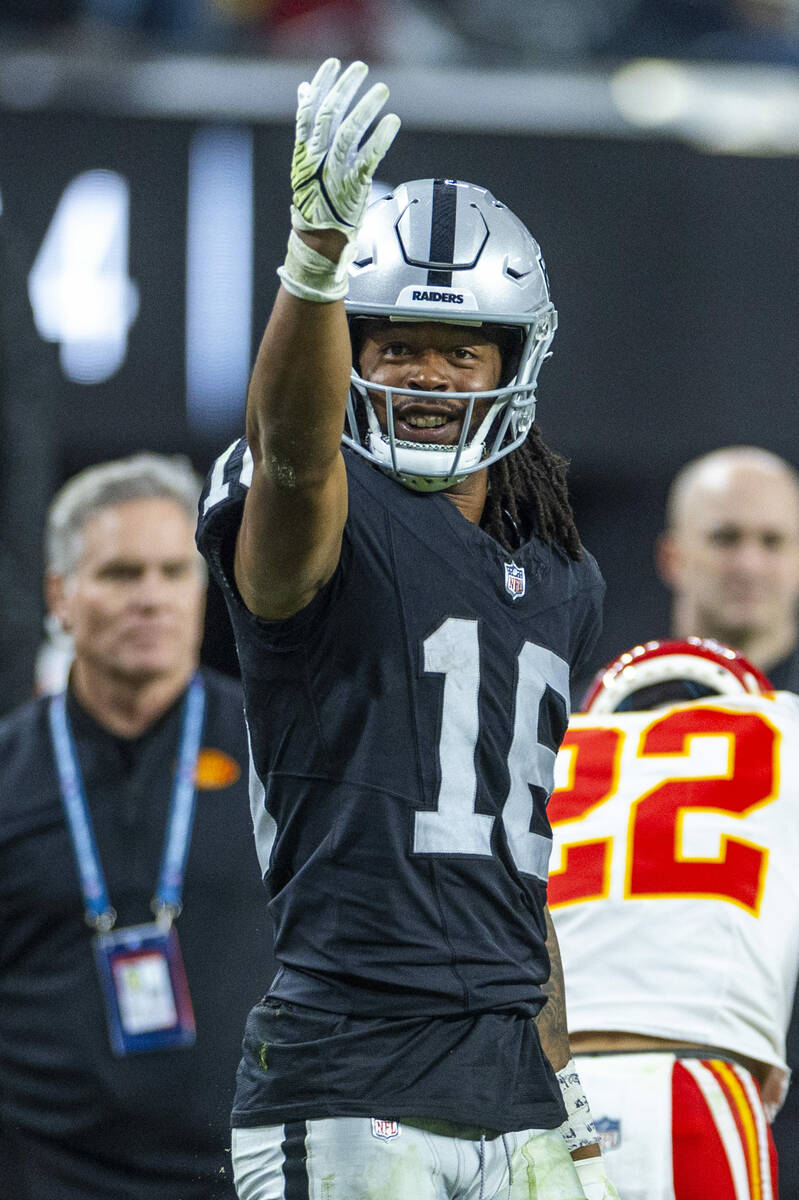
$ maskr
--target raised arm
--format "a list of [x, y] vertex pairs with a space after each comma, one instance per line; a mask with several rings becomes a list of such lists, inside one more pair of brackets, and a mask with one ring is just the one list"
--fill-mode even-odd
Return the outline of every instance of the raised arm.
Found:
[[374, 172], [400, 126], [393, 113], [383, 116], [369, 138], [360, 142], [388, 98], [386, 85], [376, 83], [346, 116], [347, 110], [369, 69], [357, 61], [339, 76], [339, 60], [327, 59], [310, 82], [299, 86], [295, 144], [291, 170], [293, 200], [287, 257], [279, 272], [281, 284], [257, 357], [248, 392], [246, 430], [255, 465], [236, 547], [235, 578], [249, 610], [265, 618], [286, 618], [306, 605], [330, 577], [337, 566], [347, 509], [346, 476], [340, 446], [349, 386], [351, 352], [344, 306], [348, 272]]

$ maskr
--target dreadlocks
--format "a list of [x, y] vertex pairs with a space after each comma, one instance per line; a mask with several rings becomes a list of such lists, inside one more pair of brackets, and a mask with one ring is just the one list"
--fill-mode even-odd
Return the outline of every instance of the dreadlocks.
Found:
[[534, 424], [525, 440], [517, 450], [501, 458], [488, 469], [489, 488], [480, 526], [510, 552], [535, 533], [547, 543], [557, 542], [574, 561], [582, 559], [582, 549], [568, 495], [566, 479], [568, 463], [565, 458], [548, 447], [542, 437], [538, 426]]

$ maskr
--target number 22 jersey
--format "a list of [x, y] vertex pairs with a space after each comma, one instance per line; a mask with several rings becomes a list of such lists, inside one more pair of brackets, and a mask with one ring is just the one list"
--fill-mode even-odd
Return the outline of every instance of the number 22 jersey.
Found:
[[555, 834], [548, 897], [563, 956], [570, 1030], [621, 1030], [719, 1048], [783, 1068], [786, 1035], [799, 959], [799, 697], [779, 691], [771, 696], [720, 697], [643, 712], [573, 716], [556, 764], [556, 787], [548, 810]]

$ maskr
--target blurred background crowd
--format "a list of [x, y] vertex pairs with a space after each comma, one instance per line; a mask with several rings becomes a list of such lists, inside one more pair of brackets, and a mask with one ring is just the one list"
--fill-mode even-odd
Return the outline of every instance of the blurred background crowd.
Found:
[[373, 61], [435, 61], [442, 64], [494, 64], [511, 67], [648, 55], [795, 64], [799, 55], [799, 4], [792, 0], [484, 0], [4, 0], [0, 7], [0, 25], [7, 36], [43, 36], [54, 39], [120, 39], [133, 46], [156, 45], [174, 50], [287, 55], [330, 53]]

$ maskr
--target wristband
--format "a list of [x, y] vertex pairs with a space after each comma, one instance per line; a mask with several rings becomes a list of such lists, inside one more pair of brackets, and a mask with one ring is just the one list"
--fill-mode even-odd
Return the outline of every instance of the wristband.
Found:
[[567, 1147], [570, 1152], [582, 1147], [597, 1143], [598, 1138], [588, 1102], [584, 1092], [573, 1057], [557, 1075], [568, 1117], [559, 1128]]
[[348, 289], [348, 271], [357, 249], [355, 241], [345, 245], [337, 262], [332, 261], [306, 244], [292, 228], [289, 238], [285, 262], [277, 271], [286, 290], [299, 298], [317, 303], [330, 302], [344, 298]]

